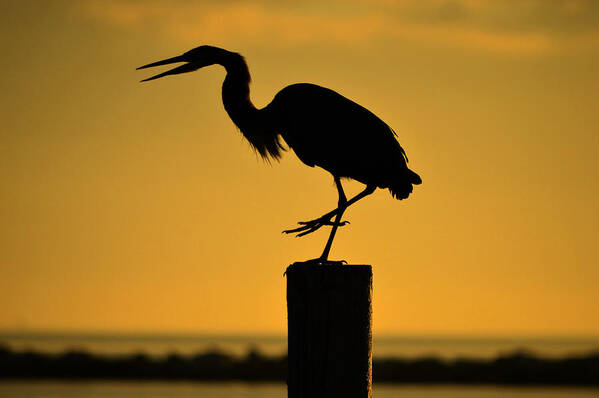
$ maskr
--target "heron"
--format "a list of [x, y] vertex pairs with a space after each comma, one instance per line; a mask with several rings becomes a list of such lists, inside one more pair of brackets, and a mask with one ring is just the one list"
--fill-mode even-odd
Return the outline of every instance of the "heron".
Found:
[[[304, 236], [312, 233], [324, 226], [332, 227], [321, 257], [311, 260], [321, 264], [340, 263], [328, 259], [337, 228], [349, 222], [341, 220], [346, 209], [361, 199], [373, 193], [377, 188], [388, 189], [394, 198], [400, 200], [408, 198], [414, 186], [422, 183], [420, 176], [407, 167], [408, 158], [393, 129], [373, 113], [355, 102], [330, 89], [309, 83], [298, 83], [287, 86], [278, 92], [270, 103], [261, 109], [255, 107], [250, 98], [250, 85], [251, 79], [248, 66], [243, 56], [238, 53], [212, 46], [202, 45], [177, 56], [142, 66], [136, 69], [142, 69], [176, 63], [184, 64], [140, 81], [145, 82], [167, 76], [191, 72], [207, 66], [218, 65], [224, 67], [226, 74], [222, 87], [222, 100], [227, 113], [254, 150], [265, 160], [278, 159], [286, 148], [281, 141], [281, 137], [303, 163], [311, 167], [317, 166], [329, 172], [333, 177], [338, 193], [337, 207], [316, 219], [298, 222], [298, 227], [284, 230], [283, 233]], [[342, 178], [352, 179], [364, 184], [365, 188], [359, 193], [348, 199], [341, 183]]]

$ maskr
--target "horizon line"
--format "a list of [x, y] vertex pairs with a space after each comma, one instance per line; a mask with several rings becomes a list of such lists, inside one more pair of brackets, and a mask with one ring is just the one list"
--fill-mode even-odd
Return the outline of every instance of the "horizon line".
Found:
[[[66, 336], [109, 337], [125, 338], [130, 337], [155, 339], [160, 338], [231, 338], [238, 339], [242, 338], [261, 339], [283, 339], [287, 338], [287, 333], [274, 332], [226, 331], [187, 331], [143, 330], [137, 331], [127, 330], [60, 329], [42, 328], [0, 328], [0, 337], [15, 336], [13, 337], [55, 336], [62, 335]], [[595, 334], [575, 332], [571, 333], [557, 332], [493, 332], [489, 333], [475, 332], [399, 332], [395, 333], [385, 332], [372, 333], [374, 338], [381, 340], [411, 339], [472, 340], [532, 339], [541, 340], [599, 340], [599, 333]]]

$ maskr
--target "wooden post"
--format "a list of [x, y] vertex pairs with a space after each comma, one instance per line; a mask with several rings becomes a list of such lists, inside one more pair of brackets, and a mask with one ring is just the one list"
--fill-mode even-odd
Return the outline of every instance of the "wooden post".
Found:
[[372, 397], [372, 336], [371, 332], [372, 296], [372, 267], [368, 265], [320, 265], [313, 262], [293, 263], [287, 269], [288, 347], [289, 372], [288, 381], [288, 398], [316, 398], [321, 397], [368, 398]]

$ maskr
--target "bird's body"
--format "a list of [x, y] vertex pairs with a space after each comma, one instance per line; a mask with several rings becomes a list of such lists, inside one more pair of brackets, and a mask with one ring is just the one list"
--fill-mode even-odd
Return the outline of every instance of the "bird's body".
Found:
[[334, 176], [353, 179], [367, 185], [373, 185], [379, 188], [389, 188], [394, 196], [400, 199], [405, 199], [412, 190], [412, 184], [418, 182], [417, 175], [408, 169], [405, 154], [395, 137], [395, 133], [388, 125], [367, 109], [331, 90], [316, 85], [303, 83], [291, 85], [280, 91], [266, 109], [272, 109], [280, 129], [281, 135], [303, 163], [309, 166], [318, 166], [328, 171]]
[[[282, 89], [266, 107], [258, 109], [251, 103], [249, 87], [251, 79], [247, 64], [241, 55], [211, 46], [201, 46], [177, 57], [147, 65], [142, 68], [177, 62], [189, 63], [146, 80], [150, 80], [167, 75], [188, 72], [213, 64], [221, 64], [227, 72], [222, 89], [223, 104], [232, 120], [254, 148], [262, 157], [278, 159], [284, 149], [279, 137], [292, 149], [303, 163], [311, 167], [318, 166], [330, 172], [334, 177], [339, 193], [339, 207], [315, 220], [299, 223], [304, 226], [284, 232], [299, 232], [301, 236], [314, 231], [325, 225], [333, 225], [332, 231], [320, 261], [326, 262], [336, 229], [341, 223], [341, 216], [346, 207], [379, 188], [388, 188], [396, 199], [406, 199], [412, 191], [412, 186], [421, 183], [421, 178], [407, 167], [407, 156], [397, 140], [394, 131], [383, 121], [367, 109], [331, 90], [317, 85], [305, 83], [293, 84]], [[340, 178], [350, 178], [367, 185], [365, 191], [348, 201], [341, 186]], [[329, 221], [335, 216], [335, 222]]]

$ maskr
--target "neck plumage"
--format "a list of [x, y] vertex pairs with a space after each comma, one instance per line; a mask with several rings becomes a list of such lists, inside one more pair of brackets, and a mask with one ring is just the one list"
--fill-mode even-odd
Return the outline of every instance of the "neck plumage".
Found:
[[251, 101], [249, 87], [251, 79], [248, 67], [243, 57], [238, 54], [232, 54], [223, 65], [227, 72], [222, 88], [222, 98], [225, 109], [232, 120], [252, 146], [264, 158], [272, 157], [276, 159], [280, 157], [282, 147], [279, 141], [278, 132], [269, 117], [266, 111], [257, 109]]

